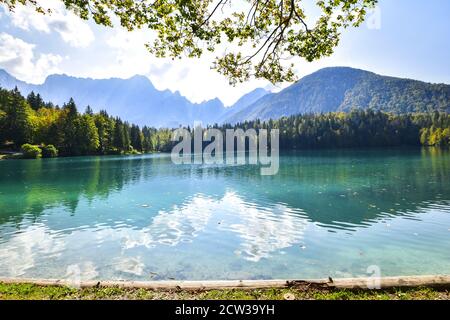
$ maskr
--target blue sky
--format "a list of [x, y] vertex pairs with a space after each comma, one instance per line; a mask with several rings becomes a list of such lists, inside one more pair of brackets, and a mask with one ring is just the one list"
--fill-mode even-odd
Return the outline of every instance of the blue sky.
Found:
[[[13, 15], [0, 8], [0, 66], [18, 78], [29, 82], [40, 83], [51, 73], [64, 73], [75, 76], [98, 78], [120, 77], [126, 78], [136, 74], [142, 74], [148, 77], [158, 89], [169, 89], [180, 93], [195, 102], [218, 97], [227, 105], [231, 104], [243, 94], [257, 87], [266, 87], [276, 91], [289, 84], [282, 84], [274, 88], [266, 81], [256, 80], [234, 87], [229, 86], [227, 80], [210, 68], [212, 57], [206, 57], [200, 60], [183, 59], [174, 61], [152, 57], [143, 46], [151, 37], [148, 31], [129, 33], [119, 28], [112, 29], [98, 26], [91, 22], [82, 21], [59, 6], [59, 1], [45, 0], [57, 8], [56, 13], [50, 17], [43, 17], [26, 8], [17, 9]], [[339, 46], [332, 57], [309, 63], [297, 58], [293, 59], [296, 64], [296, 73], [300, 77], [327, 66], [348, 66], [369, 70], [380, 74], [418, 79], [429, 82], [450, 83], [450, 0], [380, 0], [378, 9], [370, 14], [369, 21], [357, 29], [344, 30]]]

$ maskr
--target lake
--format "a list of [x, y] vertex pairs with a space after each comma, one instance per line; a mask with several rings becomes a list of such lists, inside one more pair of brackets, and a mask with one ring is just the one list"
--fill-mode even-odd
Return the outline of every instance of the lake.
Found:
[[436, 149], [375, 149], [371, 150], [309, 151], [292, 152], [281, 155], [279, 173], [274, 176], [261, 176], [257, 165], [226, 166], [222, 165], [174, 165], [167, 154], [0, 161], [0, 277], [53, 278], [67, 278], [79, 273], [81, 279], [137, 280], [270, 279], [294, 279], [369, 276], [370, 266], [379, 266], [382, 276], [450, 274], [450, 151]]

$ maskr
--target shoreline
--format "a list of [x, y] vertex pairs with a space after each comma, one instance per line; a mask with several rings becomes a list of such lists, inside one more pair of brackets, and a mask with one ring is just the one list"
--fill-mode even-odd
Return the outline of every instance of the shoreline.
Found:
[[[223, 281], [218, 285], [217, 281], [198, 281], [194, 282], [180, 281], [158, 281], [148, 282], [118, 281], [98, 281], [82, 282], [80, 286], [69, 286], [69, 282], [65, 281], [34, 279], [0, 278], [0, 300], [241, 300], [372, 300], [450, 300], [450, 276], [421, 276], [419, 277], [395, 277], [383, 278], [381, 282], [381, 289], [370, 289], [366, 286], [345, 288], [343, 280], [348, 284], [355, 280], [354, 284], [361, 284], [361, 279], [333, 279], [331, 284], [329, 280], [313, 281], [261, 280]], [[196, 286], [187, 287], [188, 282]], [[183, 283], [183, 287], [175, 285]]]
[[[450, 150], [449, 146], [412, 145], [411, 145], [388, 146], [374, 146], [352, 147], [336, 147], [302, 148], [280, 149], [280, 155], [285, 154], [296, 153], [323, 152], [345, 152], [364, 151], [391, 150], [430, 150]], [[97, 153], [80, 155], [59, 155], [55, 157], [27, 158], [23, 158], [21, 150], [6, 152], [4, 150], [0, 150], [0, 160], [31, 160], [76, 158], [93, 157], [103, 157], [126, 156], [139, 156], [161, 154], [171, 155], [171, 151], [166, 151], [132, 152], [104, 154]], [[195, 153], [189, 153], [192, 157]]]
[[292, 288], [299, 288], [354, 289], [365, 290], [380, 289], [403, 288], [435, 287], [450, 288], [450, 275], [424, 275], [420, 276], [409, 276], [381, 277], [378, 283], [375, 277], [323, 279], [293, 280], [217, 280], [193, 281], [161, 280], [157, 281], [95, 280], [88, 280], [78, 281], [62, 279], [54, 279], [4, 278], [0, 277], [0, 283], [7, 284], [27, 284], [41, 286], [55, 286], [85, 288], [117, 288], [138, 289], [161, 290], [211, 290], [234, 289], [260, 289], [275, 288], [279, 289]]

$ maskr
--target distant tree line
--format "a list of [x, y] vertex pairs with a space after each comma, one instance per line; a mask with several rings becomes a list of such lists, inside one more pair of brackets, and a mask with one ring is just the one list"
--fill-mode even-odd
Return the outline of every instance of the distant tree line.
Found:
[[258, 120], [239, 123], [235, 125], [214, 126], [223, 130], [230, 128], [241, 128], [245, 130], [250, 128], [259, 129], [279, 129], [280, 137], [280, 149], [287, 149], [342, 148], [397, 146], [450, 146], [450, 114], [436, 111], [431, 113], [394, 114], [371, 110], [355, 109], [348, 113], [338, 112], [319, 114], [308, 114], [283, 117], [277, 120], [271, 120], [263, 122]]
[[[176, 142], [171, 142], [171, 129], [157, 129], [145, 126], [141, 128], [135, 124], [131, 124], [119, 118], [108, 115], [106, 111], [94, 113], [88, 105], [83, 113], [79, 112], [73, 98], [62, 106], [43, 101], [40, 95], [31, 92], [25, 99], [17, 88], [13, 90], [0, 89], [0, 145], [29, 152], [32, 157], [60, 155], [64, 156], [81, 155], [134, 153], [158, 151], [167, 153]], [[450, 146], [450, 114], [441, 112], [395, 115], [379, 111], [356, 109], [348, 113], [332, 113], [297, 115], [264, 122], [258, 120], [245, 122], [234, 125], [215, 125], [211, 127], [223, 130], [236, 128], [249, 129], [280, 129], [280, 149], [296, 149], [393, 146]]]
[[17, 88], [11, 91], [0, 89], [0, 144], [9, 144], [12, 148], [17, 149], [26, 144], [44, 146], [52, 145], [56, 148], [59, 155], [67, 156], [78, 155], [109, 154], [160, 151], [170, 151], [169, 147], [171, 131], [167, 129], [158, 130], [145, 126], [141, 129], [138, 125], [131, 124], [119, 118], [108, 115], [106, 111], [95, 112], [88, 106], [83, 114], [79, 112], [73, 99], [61, 106], [50, 103], [44, 102], [40, 95], [32, 92], [25, 98], [21, 94]]

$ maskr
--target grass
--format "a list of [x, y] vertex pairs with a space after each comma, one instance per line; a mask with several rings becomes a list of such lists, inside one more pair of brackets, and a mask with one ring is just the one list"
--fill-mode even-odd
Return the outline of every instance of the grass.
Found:
[[0, 283], [0, 300], [19, 300], [23, 299], [30, 300], [61, 300], [68, 299], [97, 300], [101, 299], [116, 300], [126, 299], [130, 300], [143, 299], [166, 299], [177, 300], [181, 299], [196, 300], [214, 300], [218, 299], [229, 300], [290, 300], [294, 299], [309, 300], [450, 300], [450, 293], [449, 289], [417, 288], [397, 288], [386, 290], [354, 290], [318, 289], [314, 288], [302, 289], [291, 288], [287, 289], [255, 289], [251, 290], [235, 289], [190, 291], [186, 290], [164, 290], [132, 289], [113, 287], [85, 288], [81, 289], [59, 286], [40, 286], [32, 284], [10, 284]]

